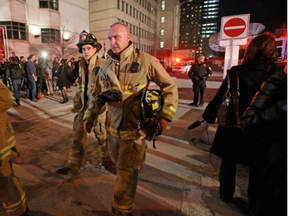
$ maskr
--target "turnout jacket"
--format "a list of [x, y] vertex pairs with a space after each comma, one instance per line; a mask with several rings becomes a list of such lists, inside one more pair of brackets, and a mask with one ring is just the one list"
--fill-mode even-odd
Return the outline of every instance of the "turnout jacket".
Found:
[[[99, 69], [105, 60], [106, 59], [98, 58], [97, 54], [95, 54], [95, 55], [91, 57], [89, 62], [88, 69], [87, 66], [86, 61], [83, 57], [81, 60], [79, 68], [79, 76], [80, 76], [78, 80], [77, 87], [78, 89], [73, 99], [73, 107], [72, 112], [79, 112], [87, 108], [88, 102], [89, 97], [93, 90], [94, 90], [94, 86], [97, 75], [96, 73], [100, 70]], [[85, 96], [85, 88], [86, 78], [88, 78], [87, 87], [86, 86], [87, 91], [87, 93], [86, 91], [87, 96]], [[105, 107], [104, 106], [101, 113], [105, 111]]]
[[[138, 133], [139, 127], [140, 114], [138, 109], [143, 89], [145, 89], [149, 81], [155, 82], [160, 88], [164, 102], [163, 109], [160, 111], [159, 116], [168, 120], [171, 121], [176, 111], [178, 100], [178, 92], [176, 83], [171, 78], [161, 65], [156, 61], [155, 57], [143, 52], [140, 53], [133, 49], [133, 45], [131, 41], [130, 44], [120, 55], [120, 62], [110, 48], [108, 52], [109, 58], [104, 63], [100, 69], [95, 82], [95, 89], [90, 97], [89, 106], [85, 114], [84, 119], [93, 122], [93, 115], [98, 115], [102, 105], [97, 105], [97, 93], [113, 89], [121, 91], [123, 95], [122, 102], [109, 102], [107, 105], [108, 111], [106, 119], [107, 131], [110, 135], [123, 139], [142, 139], [141, 135]], [[131, 72], [130, 69], [132, 62], [137, 62], [139, 65], [138, 72]]]
[[15, 137], [13, 128], [6, 112], [12, 105], [13, 103], [13, 98], [11, 93], [7, 87], [1, 82], [0, 83], [0, 167], [6, 162], [8, 162], [11, 158], [11, 149], [15, 151], [15, 152], [19, 152]]

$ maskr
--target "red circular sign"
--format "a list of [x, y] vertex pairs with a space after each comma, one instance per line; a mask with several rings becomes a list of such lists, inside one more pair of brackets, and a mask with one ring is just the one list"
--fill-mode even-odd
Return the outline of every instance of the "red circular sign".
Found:
[[246, 28], [246, 24], [244, 20], [240, 18], [232, 18], [225, 23], [224, 28], [223, 30], [226, 35], [230, 37], [236, 37], [240, 35], [244, 32]]

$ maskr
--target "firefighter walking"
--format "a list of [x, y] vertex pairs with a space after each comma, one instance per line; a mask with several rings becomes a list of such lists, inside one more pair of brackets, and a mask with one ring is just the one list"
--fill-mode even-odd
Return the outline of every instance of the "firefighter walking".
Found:
[[14, 133], [13, 129], [6, 112], [13, 104], [13, 100], [12, 95], [5, 85], [0, 81], [0, 141], [0, 203], [1, 201], [9, 216], [25, 216], [28, 212], [28, 208], [26, 202], [26, 198], [25, 193], [22, 188], [18, 179], [14, 174], [12, 166], [11, 155], [11, 150], [18, 152], [18, 147], [16, 142]]
[[[147, 146], [142, 131], [149, 137], [159, 133], [142, 127], [141, 120], [141, 113], [139, 107], [143, 93], [146, 88], [149, 81], [155, 82], [160, 88], [163, 98], [163, 105], [156, 121], [161, 125], [160, 132], [164, 130], [173, 117], [176, 111], [178, 100], [178, 93], [176, 84], [160, 64], [156, 60], [153, 56], [133, 49], [133, 44], [130, 40], [130, 35], [128, 27], [123, 22], [119, 22], [112, 25], [109, 30], [108, 37], [111, 49], [108, 52], [109, 57], [103, 64], [99, 71], [95, 84], [95, 88], [90, 98], [89, 108], [86, 111], [84, 118], [85, 121], [84, 126], [88, 133], [91, 131], [95, 117], [101, 113], [102, 106], [107, 103], [107, 147], [109, 155], [115, 164], [117, 169], [116, 180], [114, 188], [114, 197], [112, 209], [113, 215], [130, 215], [132, 210], [133, 202], [137, 186], [139, 172], [145, 159], [146, 150]], [[150, 94], [145, 100], [158, 100], [156, 95]], [[154, 103], [153, 108], [157, 109], [160, 103]]]
[[[80, 53], [83, 53], [84, 58], [81, 59], [79, 67], [79, 71], [80, 77], [77, 82], [78, 91], [76, 93], [73, 99], [73, 107], [72, 112], [78, 113], [77, 114], [74, 119], [73, 126], [73, 141], [72, 148], [68, 157], [68, 160], [65, 166], [58, 168], [57, 173], [65, 175], [69, 173], [76, 174], [80, 169], [83, 161], [87, 139], [88, 137], [87, 133], [84, 129], [83, 120], [84, 114], [88, 106], [88, 99], [90, 95], [93, 90], [96, 77], [99, 69], [105, 60], [97, 57], [97, 48], [100, 47], [95, 36], [83, 30], [80, 35], [79, 42], [77, 45]], [[106, 137], [105, 123], [106, 115], [106, 108], [104, 105], [98, 116], [94, 121], [94, 133], [98, 141], [99, 147], [100, 156], [102, 165], [106, 165], [110, 160], [108, 155], [106, 152], [106, 143], [105, 145]]]

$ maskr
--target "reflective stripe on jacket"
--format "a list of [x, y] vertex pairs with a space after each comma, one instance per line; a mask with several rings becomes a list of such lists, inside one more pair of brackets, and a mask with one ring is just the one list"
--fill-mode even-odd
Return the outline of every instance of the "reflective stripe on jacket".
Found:
[[0, 166], [5, 162], [10, 160], [11, 156], [11, 149], [15, 151], [15, 152], [19, 152], [18, 149], [14, 134], [14, 131], [7, 114], [6, 111], [12, 106], [13, 102], [12, 94], [11, 93], [7, 87], [1, 82], [0, 83]]
[[[73, 99], [73, 112], [79, 112], [86, 107], [87, 108], [86, 104], [88, 100], [85, 100], [84, 96], [85, 92], [85, 84], [86, 80], [85, 80], [87, 68], [86, 59], [82, 58], [79, 65], [79, 74], [80, 76], [78, 80], [77, 87], [77, 91]], [[98, 67], [100, 68], [103, 63], [104, 61], [105, 63], [105, 59], [99, 58], [98, 59], [97, 54], [93, 55], [95, 56], [92, 56], [89, 62], [88, 69], [88, 74], [87, 93], [88, 99], [93, 89], [94, 91], [95, 80], [97, 76], [95, 73], [95, 69]], [[102, 111], [103, 113], [105, 110], [105, 106]]]
[[[178, 92], [176, 83], [171, 78], [161, 65], [156, 61], [155, 57], [143, 52], [138, 53], [133, 49], [133, 45], [130, 41], [130, 45], [120, 54], [120, 63], [114, 54], [110, 49], [108, 52], [109, 57], [104, 63], [100, 69], [95, 84], [95, 89], [90, 97], [89, 106], [85, 113], [84, 120], [88, 120], [93, 121], [92, 113], [98, 115], [101, 107], [98, 107], [96, 101], [96, 96], [98, 92], [114, 89], [121, 91], [123, 94], [123, 98], [122, 102], [110, 102], [107, 104], [108, 110], [107, 118], [106, 122], [110, 128], [110, 132], [107, 132], [111, 134], [112, 129], [121, 131], [119, 134], [121, 139], [129, 138], [134, 132], [134, 138], [138, 139], [142, 136], [137, 133], [138, 129], [138, 121], [140, 120], [140, 116], [139, 110], [135, 109], [136, 104], [140, 101], [143, 88], [145, 88], [148, 82], [151, 81], [155, 82], [160, 88], [164, 101], [164, 105], [162, 110], [159, 114], [159, 116], [171, 121], [176, 111], [178, 100]], [[138, 58], [139, 68], [139, 72], [131, 72], [130, 69], [132, 62]]]

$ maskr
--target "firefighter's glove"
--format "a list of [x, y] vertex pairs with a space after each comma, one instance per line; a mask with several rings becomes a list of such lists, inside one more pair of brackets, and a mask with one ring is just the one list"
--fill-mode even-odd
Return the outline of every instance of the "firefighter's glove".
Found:
[[161, 135], [162, 130], [161, 128], [160, 121], [155, 119], [155, 120], [150, 122], [149, 126], [146, 128], [148, 128], [147, 130], [145, 139], [149, 141], [156, 139], [157, 136]]
[[122, 101], [122, 92], [121, 92], [117, 90], [110, 90], [102, 92], [97, 95], [97, 98], [103, 101], [104, 103], [109, 102], [117, 102]]

